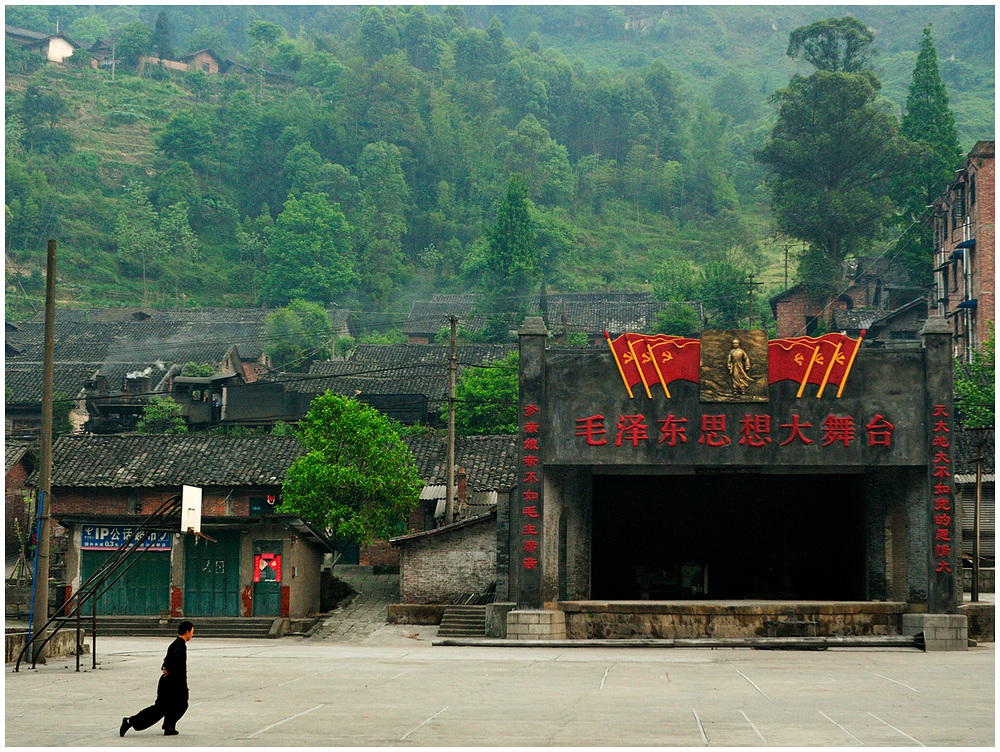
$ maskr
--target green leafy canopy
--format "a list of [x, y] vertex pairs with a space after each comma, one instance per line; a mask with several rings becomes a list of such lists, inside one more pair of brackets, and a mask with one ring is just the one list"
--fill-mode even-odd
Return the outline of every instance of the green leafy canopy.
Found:
[[422, 486], [412, 454], [389, 419], [375, 409], [349, 398], [328, 392], [313, 400], [309, 413], [298, 425], [298, 439], [308, 451], [291, 465], [282, 488], [283, 496], [281, 511], [299, 515], [307, 522], [323, 530], [342, 548], [352, 541], [364, 545], [402, 533], [410, 510], [416, 505]]

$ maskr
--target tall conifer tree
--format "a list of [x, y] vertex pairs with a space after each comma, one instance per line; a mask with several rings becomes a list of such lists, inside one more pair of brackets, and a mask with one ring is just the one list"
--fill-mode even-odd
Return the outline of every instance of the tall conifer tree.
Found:
[[913, 73], [901, 126], [901, 133], [909, 142], [910, 157], [906, 175], [896, 182], [894, 196], [902, 211], [902, 221], [908, 230], [901, 238], [899, 250], [900, 258], [908, 268], [912, 283], [919, 285], [930, 284], [931, 277], [933, 237], [927, 223], [911, 227], [947, 186], [962, 158], [954, 117], [949, 107], [948, 95], [940, 76], [936, 51], [931, 34], [931, 27], [923, 28], [923, 38]]

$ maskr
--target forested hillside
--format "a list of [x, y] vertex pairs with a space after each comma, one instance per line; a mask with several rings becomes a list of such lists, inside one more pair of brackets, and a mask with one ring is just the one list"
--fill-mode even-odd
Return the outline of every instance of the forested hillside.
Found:
[[[45, 239], [59, 239], [59, 295], [64, 304], [171, 305], [282, 305], [294, 297], [370, 311], [404, 311], [411, 300], [438, 292], [485, 291], [490, 279], [487, 234], [512, 174], [522, 175], [527, 191], [540, 281], [550, 290], [650, 289], [663, 297], [703, 297], [716, 323], [732, 323], [732, 304], [751, 270], [768, 286], [754, 298], [759, 318], [768, 315], [766, 297], [785, 284], [785, 250], [791, 248], [791, 283], [796, 245], [773, 232], [763, 167], [752, 155], [767, 139], [775, 115], [767, 97], [807, 66], [784, 55], [792, 28], [848, 11], [833, 7], [551, 7], [141, 6], [23, 6], [6, 8], [7, 24], [52, 33], [58, 23], [78, 43], [114, 37], [119, 48], [116, 69], [45, 65], [7, 43], [6, 138], [7, 315], [17, 317], [40, 307]], [[902, 110], [924, 28], [930, 22], [963, 149], [994, 134], [993, 8], [988, 6], [851, 7], [850, 11], [875, 31], [876, 72], [897, 116]], [[180, 73], [134, 61], [154, 48], [173, 56], [204, 48], [241, 63], [239, 74]], [[873, 251], [892, 238], [867, 238]]]

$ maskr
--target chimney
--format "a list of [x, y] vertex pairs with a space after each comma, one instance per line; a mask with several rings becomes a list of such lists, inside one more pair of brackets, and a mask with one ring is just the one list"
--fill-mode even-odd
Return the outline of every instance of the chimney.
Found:
[[468, 500], [467, 481], [467, 475], [464, 468], [458, 468], [456, 473], [457, 495], [459, 503], [466, 504]]
[[125, 384], [125, 394], [127, 400], [132, 396], [138, 396], [151, 392], [151, 379], [147, 376], [140, 376], [138, 377], [126, 377]]

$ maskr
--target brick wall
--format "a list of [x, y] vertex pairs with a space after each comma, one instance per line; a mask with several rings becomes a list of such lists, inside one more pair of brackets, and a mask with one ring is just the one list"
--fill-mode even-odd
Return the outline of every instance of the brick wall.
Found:
[[[789, 293], [775, 304], [776, 334], [777, 339], [807, 335], [807, 326], [810, 319], [819, 315], [829, 325], [835, 311], [845, 310], [849, 307], [843, 296], [825, 306], [817, 303], [802, 289]], [[859, 287], [847, 291], [855, 305], [863, 305], [865, 290]]]
[[366, 566], [383, 566], [398, 567], [400, 563], [400, 557], [398, 549], [394, 548], [386, 541], [379, 541], [371, 545], [360, 547], [359, 556], [359, 564]]
[[980, 162], [977, 172], [977, 253], [979, 265], [979, 301], [978, 314], [981, 325], [978, 335], [984, 338], [987, 332], [986, 321], [995, 321], [995, 161], [992, 156]]
[[402, 602], [410, 604], [447, 602], [454, 594], [482, 592], [496, 579], [496, 518], [492, 517], [472, 524], [406, 542], [401, 545], [401, 565], [400, 586]]
[[5, 476], [5, 549], [9, 554], [18, 550], [18, 541], [15, 529], [14, 520], [18, 521], [23, 536], [27, 539], [32, 535], [27, 529], [28, 517], [24, 501], [23, 489], [27, 476], [27, 469], [23, 462], [19, 462], [12, 466]]
[[[52, 496], [52, 514], [57, 515], [82, 515], [86, 514], [135, 516], [144, 517], [153, 513], [164, 502], [181, 491], [178, 487], [148, 489], [84, 488], [54, 488]], [[275, 493], [275, 489], [245, 490], [234, 490], [226, 488], [203, 488], [202, 517], [245, 517], [249, 515], [250, 498], [265, 496], [270, 493]]]

